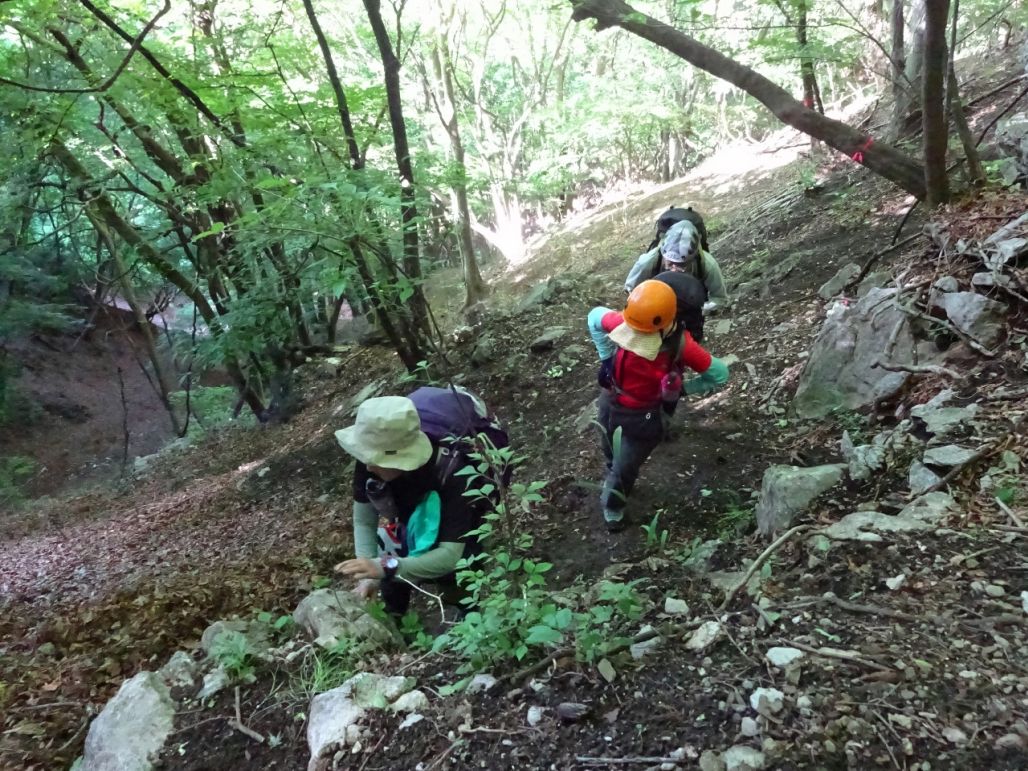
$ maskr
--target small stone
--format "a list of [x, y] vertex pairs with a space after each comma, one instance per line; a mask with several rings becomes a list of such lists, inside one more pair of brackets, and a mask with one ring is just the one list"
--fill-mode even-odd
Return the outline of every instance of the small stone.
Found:
[[196, 697], [200, 702], [217, 693], [222, 690], [230, 684], [231, 680], [230, 676], [223, 666], [219, 666], [204, 676], [202, 686]]
[[798, 649], [787, 647], [771, 647], [765, 655], [769, 663], [775, 667], [784, 668], [798, 661], [804, 657], [804, 653]]
[[906, 578], [906, 574], [900, 574], [894, 577], [886, 579], [885, 584], [890, 590], [895, 591], [901, 588], [905, 584]]
[[811, 709], [813, 705], [812, 699], [807, 695], [802, 695], [797, 698], [796, 703], [797, 707], [802, 710], [805, 709]]
[[719, 753], [711, 750], [706, 750], [700, 755], [699, 762], [700, 771], [725, 771], [726, 766]]
[[823, 742], [824, 749], [827, 754], [833, 754], [837, 752], [837, 747], [833, 740], [828, 739]]
[[473, 694], [487, 691], [497, 684], [497, 679], [489, 673], [482, 673], [474, 676], [464, 691], [468, 694]]
[[410, 727], [423, 720], [424, 716], [417, 713], [409, 713], [399, 725], [399, 729], [402, 730]]
[[989, 596], [995, 598], [1003, 597], [1006, 593], [1005, 589], [1001, 586], [993, 584], [989, 584], [984, 587], [984, 592]]
[[760, 771], [766, 767], [766, 759], [762, 752], [746, 745], [737, 745], [732, 747], [724, 753], [723, 758], [726, 771]]
[[686, 601], [676, 598], [668, 597], [665, 599], [664, 612], [670, 615], [679, 615], [688, 616], [690, 613], [690, 608]]
[[532, 706], [528, 708], [527, 719], [528, 726], [537, 726], [542, 720], [545, 708], [537, 706]]
[[894, 724], [902, 728], [908, 729], [912, 727], [913, 723], [912, 718], [906, 715], [898, 713], [891, 713], [889, 716], [889, 721]]
[[399, 696], [389, 707], [392, 712], [401, 712], [412, 713], [429, 709], [429, 702], [427, 697], [421, 690], [413, 690]]
[[716, 641], [720, 636], [722, 629], [721, 624], [716, 621], [708, 621], [695, 630], [686, 644], [686, 648], [695, 651], [699, 651], [708, 647]]
[[958, 728], [950, 726], [943, 729], [942, 734], [947, 740], [956, 745], [962, 745], [967, 743], [968, 738], [965, 732]]
[[740, 733], [746, 737], [756, 737], [759, 733], [759, 728], [757, 722], [751, 717], [747, 716], [742, 718], [740, 726]]
[[773, 715], [781, 711], [784, 706], [784, 694], [777, 689], [760, 687], [756, 689], [750, 696], [749, 702], [752, 708], [760, 714], [767, 715]]
[[1022, 591], [1020, 596], [1022, 604], [1022, 610], [1028, 615], [1028, 591]]

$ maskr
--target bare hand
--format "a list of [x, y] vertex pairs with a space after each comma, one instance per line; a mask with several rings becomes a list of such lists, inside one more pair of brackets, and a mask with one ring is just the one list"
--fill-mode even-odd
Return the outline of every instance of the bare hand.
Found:
[[335, 566], [334, 570], [347, 576], [359, 579], [380, 579], [384, 577], [384, 570], [379, 561], [366, 558], [357, 558], [344, 561]]
[[356, 586], [352, 591], [358, 597], [364, 600], [371, 600], [378, 591], [379, 587], [379, 582], [374, 579], [363, 579], [358, 582]]

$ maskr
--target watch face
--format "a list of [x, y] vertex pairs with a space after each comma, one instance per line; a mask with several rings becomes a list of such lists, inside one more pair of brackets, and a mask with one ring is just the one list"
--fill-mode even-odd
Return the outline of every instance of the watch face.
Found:
[[389, 569], [394, 569], [398, 568], [398, 560], [395, 556], [391, 556], [387, 558], [385, 563], [385, 567]]

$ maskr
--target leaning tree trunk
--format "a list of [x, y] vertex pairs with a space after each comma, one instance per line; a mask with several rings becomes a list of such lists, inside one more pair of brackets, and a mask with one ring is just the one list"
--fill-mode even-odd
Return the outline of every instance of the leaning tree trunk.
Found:
[[808, 135], [819, 139], [919, 198], [925, 195], [924, 170], [918, 163], [884, 142], [877, 142], [848, 125], [820, 114], [815, 110], [806, 108], [786, 91], [752, 69], [733, 60], [659, 21], [637, 11], [621, 0], [569, 0], [573, 7], [573, 19], [579, 21], [589, 18], [596, 19], [598, 30], [617, 26], [661, 46], [697, 67], [737, 86], [766, 106], [779, 120]]
[[948, 177], [946, 169], [946, 160], [948, 136], [944, 87], [947, 60], [946, 51], [946, 26], [950, 0], [925, 0], [925, 56], [922, 80], [922, 114], [926, 201], [930, 208], [942, 203], [948, 198]]
[[957, 27], [959, 11], [959, 0], [954, 0], [952, 14], [946, 86], [946, 106], [957, 130], [964, 151], [969, 181], [975, 186], [985, 185], [986, 177], [974, 140], [964, 112], [959, 92], [959, 83], [956, 76], [954, 61], [957, 45]]

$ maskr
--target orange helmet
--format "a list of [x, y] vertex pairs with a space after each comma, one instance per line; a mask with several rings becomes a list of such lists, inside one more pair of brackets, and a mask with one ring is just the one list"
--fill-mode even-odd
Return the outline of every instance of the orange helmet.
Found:
[[632, 329], [645, 333], [661, 332], [675, 321], [677, 302], [674, 290], [665, 283], [651, 279], [640, 283], [630, 294], [623, 314], [624, 320]]

